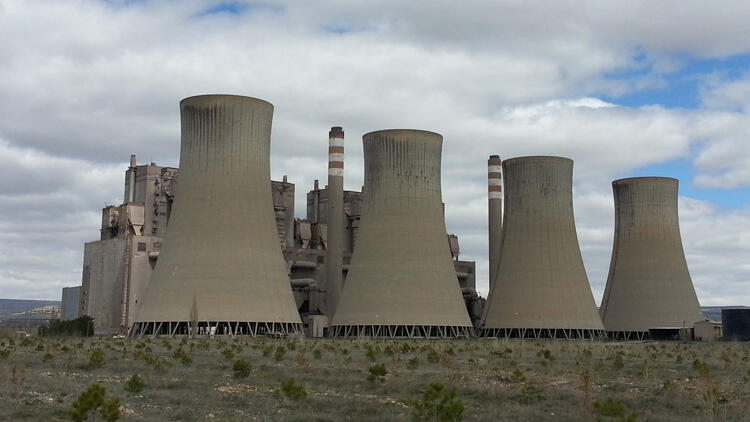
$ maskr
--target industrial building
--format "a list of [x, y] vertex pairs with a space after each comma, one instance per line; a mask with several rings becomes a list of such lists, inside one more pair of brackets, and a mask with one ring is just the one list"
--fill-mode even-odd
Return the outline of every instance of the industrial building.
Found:
[[60, 318], [62, 320], [72, 320], [79, 317], [79, 306], [81, 286], [76, 286], [74, 287], [64, 287], [62, 290]]
[[608, 278], [600, 309], [600, 314], [609, 337], [625, 339], [642, 339], [650, 335], [649, 330], [655, 327], [692, 328], [696, 322], [706, 320], [701, 311], [688, 269], [681, 240], [678, 215], [678, 183], [676, 179], [660, 177], [638, 177], [612, 181], [615, 207], [615, 223], [613, 248]]
[[473, 335], [473, 327], [458, 285], [449, 243], [445, 236], [444, 212], [441, 195], [441, 168], [442, 136], [428, 131], [395, 129], [367, 133], [363, 137], [365, 180], [361, 222], [356, 246], [347, 278], [331, 324], [331, 335], [338, 337], [467, 337]]
[[483, 337], [524, 338], [598, 338], [604, 335], [603, 325], [599, 317], [582, 260], [576, 232], [572, 202], [572, 183], [573, 161], [568, 158], [540, 156], [513, 158], [502, 162], [504, 182], [504, 211], [497, 269], [494, 275], [479, 333]]
[[[168, 224], [171, 220], [179, 169], [154, 164], [138, 165], [134, 155], [126, 172], [123, 205], [103, 208], [100, 240], [85, 244], [79, 314], [93, 316], [96, 332], [103, 335], [126, 334], [134, 322], [134, 309], [143, 299], [152, 274], [160, 257]], [[327, 293], [327, 254], [329, 250], [329, 187], [320, 187], [317, 181], [307, 196], [306, 219], [295, 219], [295, 184], [284, 181], [271, 181], [270, 187], [274, 220], [269, 225], [274, 228], [286, 264], [285, 268], [298, 314], [302, 318], [306, 335], [322, 337], [328, 324]], [[340, 250], [342, 282], [346, 280], [352, 255], [357, 239], [364, 194], [356, 191], [342, 191], [343, 215], [340, 226], [342, 235]], [[458, 237], [444, 234], [444, 242], [450, 249], [455, 281], [474, 320], [479, 320], [483, 299], [477, 295], [475, 288], [475, 262], [459, 260]], [[215, 207], [221, 206], [214, 196]], [[213, 215], [207, 221], [217, 221]], [[192, 299], [186, 312], [192, 308]], [[199, 316], [201, 307], [197, 303]]]

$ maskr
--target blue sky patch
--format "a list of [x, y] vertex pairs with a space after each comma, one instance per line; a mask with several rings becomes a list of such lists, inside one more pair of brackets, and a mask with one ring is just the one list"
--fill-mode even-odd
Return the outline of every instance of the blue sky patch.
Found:
[[620, 177], [645, 177], [649, 176], [668, 177], [679, 179], [679, 195], [692, 198], [711, 202], [725, 209], [740, 209], [750, 205], [750, 188], [736, 188], [732, 189], [706, 188], [696, 187], [693, 183], [693, 175], [694, 171], [690, 159], [679, 159], [661, 163], [649, 165], [628, 172]]

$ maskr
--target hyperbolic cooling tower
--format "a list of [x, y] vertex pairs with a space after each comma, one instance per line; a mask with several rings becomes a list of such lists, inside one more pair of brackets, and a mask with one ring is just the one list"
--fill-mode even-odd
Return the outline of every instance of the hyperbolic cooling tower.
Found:
[[138, 306], [131, 335], [188, 334], [192, 325], [198, 326], [192, 334], [242, 334], [256, 335], [268, 332], [297, 332], [301, 330], [301, 323], [293, 297], [286, 268], [279, 245], [272, 202], [270, 179], [270, 140], [273, 104], [254, 98], [226, 95], [203, 95], [183, 99], [180, 104], [182, 131], [179, 180], [172, 213], [160, 256], [144, 299]]
[[333, 336], [417, 337], [451, 337], [471, 335], [472, 326], [459, 289], [448, 243], [442, 208], [440, 175], [442, 136], [436, 133], [414, 130], [384, 130], [363, 135], [365, 171], [364, 202], [357, 245], [336, 312], [332, 321], [331, 332]]
[[590, 288], [579, 248], [574, 219], [572, 201], [572, 177], [573, 161], [566, 158], [537, 156], [505, 160], [502, 165], [505, 182], [505, 203], [500, 261], [487, 302], [480, 335], [496, 337], [518, 337], [585, 338], [602, 336], [603, 329]]
[[678, 210], [678, 180], [670, 178], [651, 177], [621, 179], [612, 182], [615, 205], [615, 228], [613, 249], [608, 279], [601, 305], [600, 312], [605, 328], [612, 337], [632, 337], [640, 338], [647, 333], [650, 327], [692, 327], [694, 322], [704, 320], [691, 279], [685, 258], [679, 229]]

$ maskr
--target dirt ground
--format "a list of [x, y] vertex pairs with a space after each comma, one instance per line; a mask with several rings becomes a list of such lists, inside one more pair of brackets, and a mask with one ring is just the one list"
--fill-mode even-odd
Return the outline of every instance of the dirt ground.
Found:
[[[72, 420], [69, 413], [79, 394], [96, 382], [106, 389], [106, 396], [120, 399], [120, 420], [191, 421], [340, 421], [418, 420], [420, 404], [434, 405], [422, 394], [433, 383], [440, 383], [445, 391], [456, 388], [455, 398], [446, 400], [464, 410], [443, 417], [472, 421], [575, 421], [588, 420], [621, 421], [699, 421], [748, 420], [750, 413], [750, 343], [714, 343], [488, 340], [359, 340], [235, 338], [190, 339], [29, 338], [0, 338], [0, 421]], [[143, 379], [142, 391], [128, 392], [129, 380], [136, 374]], [[98, 411], [90, 411], [88, 420], [103, 420]], [[238, 359], [250, 364], [243, 369], [233, 370]]]

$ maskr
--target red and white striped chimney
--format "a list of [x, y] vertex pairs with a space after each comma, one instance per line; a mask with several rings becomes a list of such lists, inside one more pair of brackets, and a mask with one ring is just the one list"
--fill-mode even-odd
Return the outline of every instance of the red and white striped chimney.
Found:
[[499, 155], [490, 155], [488, 162], [488, 215], [489, 237], [489, 287], [491, 291], [494, 282], [498, 267], [501, 248], [502, 226], [502, 204], [503, 200], [502, 185], [502, 163]]
[[327, 230], [328, 244], [326, 252], [326, 308], [329, 318], [333, 318], [340, 294], [342, 275], [342, 248], [345, 230], [343, 192], [344, 150], [344, 132], [341, 127], [332, 127], [329, 133], [329, 153], [327, 199]]

